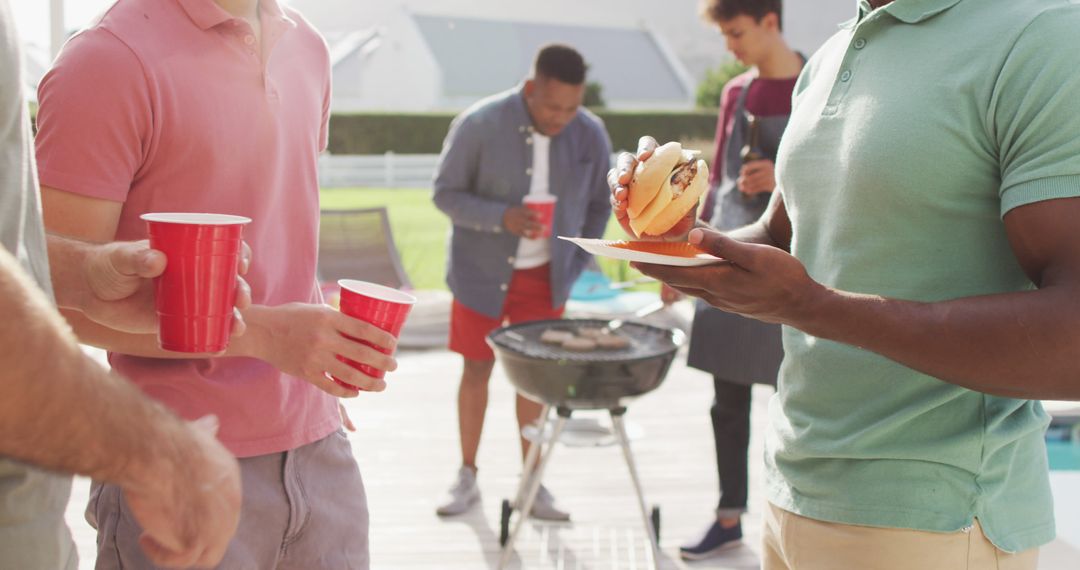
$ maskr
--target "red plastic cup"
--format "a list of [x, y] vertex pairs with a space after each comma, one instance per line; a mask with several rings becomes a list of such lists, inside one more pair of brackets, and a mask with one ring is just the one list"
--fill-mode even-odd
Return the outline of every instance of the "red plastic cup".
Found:
[[[340, 311], [349, 316], [366, 322], [388, 332], [397, 339], [409, 313], [416, 300], [413, 296], [393, 288], [362, 281], [344, 279], [338, 281], [340, 288]], [[338, 355], [337, 358], [373, 378], [383, 378], [386, 372]], [[348, 339], [373, 347], [387, 355], [389, 351], [362, 340], [344, 335]], [[338, 384], [353, 390], [360, 389], [335, 377], [331, 377]]]
[[546, 238], [552, 236], [554, 214], [557, 198], [555, 195], [534, 195], [530, 194], [524, 198], [523, 203], [526, 207], [540, 214], [540, 218], [539, 223], [544, 226], [544, 231], [536, 238]]
[[217, 214], [183, 213], [151, 213], [140, 216], [147, 222], [151, 248], [161, 251], [167, 256], [166, 270], [155, 281], [155, 303], [159, 321], [159, 346], [164, 350], [189, 353], [214, 353], [224, 351], [228, 345], [233, 322], [238, 266], [243, 226], [252, 220], [246, 217]]

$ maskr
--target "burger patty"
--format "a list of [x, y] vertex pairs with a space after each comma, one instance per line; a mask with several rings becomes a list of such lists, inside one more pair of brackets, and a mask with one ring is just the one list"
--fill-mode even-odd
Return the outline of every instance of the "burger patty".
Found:
[[673, 197], [677, 197], [683, 193], [696, 175], [698, 169], [696, 160], [683, 163], [677, 166], [670, 176], [670, 181]]

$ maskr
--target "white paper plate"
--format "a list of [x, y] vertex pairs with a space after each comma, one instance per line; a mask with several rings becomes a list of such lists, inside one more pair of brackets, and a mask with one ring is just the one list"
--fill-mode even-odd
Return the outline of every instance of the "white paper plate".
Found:
[[[699, 251], [689, 244], [684, 242], [636, 242], [568, 237], [560, 236], [558, 238], [574, 243], [586, 251], [595, 255], [623, 260], [662, 265], [690, 267], [719, 263], [724, 259]], [[654, 249], [656, 253], [626, 248], [630, 244], [647, 244], [647, 246], [638, 246]]]

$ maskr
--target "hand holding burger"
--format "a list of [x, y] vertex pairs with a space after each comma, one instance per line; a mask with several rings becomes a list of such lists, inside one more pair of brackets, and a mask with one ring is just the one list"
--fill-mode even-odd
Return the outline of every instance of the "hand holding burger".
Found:
[[658, 147], [654, 138], [641, 137], [637, 157], [626, 152], [619, 156], [616, 168], [610, 171], [608, 179], [612, 192], [611, 199], [614, 213], [627, 232], [643, 239], [685, 239], [686, 234], [694, 225], [697, 205], [708, 186], [709, 171], [706, 162], [696, 158], [696, 152], [683, 150], [679, 143], [673, 142]]
[[704, 160], [696, 159], [696, 152], [683, 150], [679, 142], [670, 142], [657, 148], [648, 161], [639, 161], [629, 185], [627, 213], [630, 219], [630, 226], [636, 236], [650, 235], [656, 236], [665, 234], [688, 213], [695, 208], [708, 185], [708, 168]]

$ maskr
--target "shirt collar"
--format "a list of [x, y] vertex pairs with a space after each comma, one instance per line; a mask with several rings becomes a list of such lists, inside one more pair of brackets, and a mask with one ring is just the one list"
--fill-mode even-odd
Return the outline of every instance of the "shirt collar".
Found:
[[[177, 0], [194, 24], [202, 30], [207, 30], [234, 19], [232, 15], [212, 0]], [[272, 20], [279, 21], [291, 27], [295, 27], [297, 23], [287, 16], [277, 0], [259, 0], [260, 15], [269, 16]]]
[[296, 27], [296, 22], [289, 17], [282, 9], [278, 0], [260, 0], [260, 8], [265, 15], [273, 19], [289, 25], [291, 27]]
[[528, 111], [525, 99], [524, 90], [524, 83], [517, 86], [514, 90], [515, 95], [513, 98], [513, 102], [512, 106], [514, 110], [515, 118], [519, 132], [530, 133], [534, 132], [531, 116]]
[[[943, 12], [956, 5], [962, 0], [895, 0], [881, 9], [903, 23], [914, 24], [919, 23]], [[841, 24], [840, 28], [851, 29], [874, 10], [867, 0], [857, 0], [858, 12], [856, 17]]]
[[194, 24], [203, 30], [207, 30], [232, 19], [232, 15], [219, 6], [212, 0], [178, 0], [179, 3], [186, 12]]
[[884, 10], [900, 21], [910, 24], [922, 22], [951, 8], [961, 0], [896, 0], [883, 8]]

